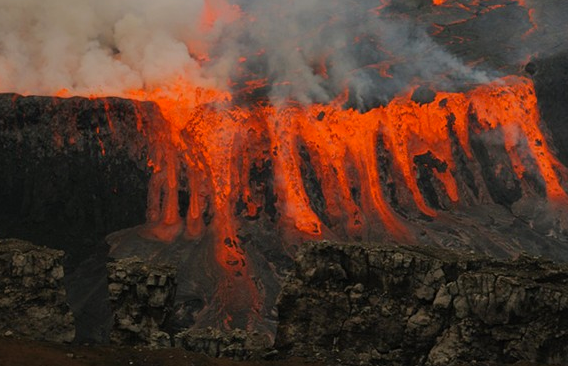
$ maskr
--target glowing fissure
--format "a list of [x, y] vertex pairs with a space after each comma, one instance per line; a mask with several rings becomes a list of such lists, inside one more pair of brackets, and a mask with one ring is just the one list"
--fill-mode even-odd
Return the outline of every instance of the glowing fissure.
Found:
[[[445, 0], [432, 0], [432, 5], [446, 7], [455, 7], [471, 12], [473, 17], [477, 17], [479, 13], [485, 13], [505, 7], [505, 4], [490, 4], [484, 3], [484, 0], [475, 0], [469, 1], [466, 5], [459, 1]], [[526, 9], [530, 28], [526, 30], [521, 39], [525, 39], [538, 30], [538, 25], [535, 19], [535, 9], [530, 7], [526, 0], [514, 0], [519, 6]], [[457, 20], [456, 23], [462, 23], [467, 21], [467, 19]], [[481, 10], [476, 8], [482, 6]]]

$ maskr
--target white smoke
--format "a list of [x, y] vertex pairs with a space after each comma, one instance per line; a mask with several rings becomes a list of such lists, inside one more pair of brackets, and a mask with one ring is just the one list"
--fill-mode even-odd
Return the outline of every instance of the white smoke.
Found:
[[[228, 30], [214, 43], [218, 58], [223, 64], [237, 65], [239, 56], [262, 54], [256, 60], [247, 64], [251, 69], [260, 68], [269, 80], [269, 95], [276, 104], [291, 98], [304, 102], [318, 101], [327, 102], [348, 88], [357, 105], [387, 101], [395, 94], [416, 82], [434, 84], [440, 87], [452, 87], [454, 83], [485, 83], [492, 79], [484, 70], [473, 70], [432, 40], [418, 20], [402, 15], [404, 11], [417, 12], [417, 4], [403, 9], [388, 7], [377, 9], [378, 2], [364, 0], [356, 2], [328, 0], [242, 0], [240, 5], [253, 21], [226, 25]], [[236, 68], [226, 69], [221, 68], [220, 73], [227, 72], [227, 78], [234, 80], [240, 77], [235, 74]], [[382, 75], [373, 67], [381, 64], [388, 76]], [[232, 61], [227, 63], [227, 57], [233, 57]]]
[[52, 94], [64, 88], [76, 94], [100, 93], [120, 95], [131, 89], [152, 88], [178, 77], [192, 79], [199, 83], [206, 82], [200, 78], [199, 66], [189, 54], [186, 42], [200, 34], [196, 29], [202, 8], [202, 1], [171, 0], [157, 1], [139, 0], [51, 0], [47, 1], [31, 0], [0, 0], [0, 90], [8, 92]]
[[[267, 79], [266, 93], [275, 103], [292, 98], [301, 102], [328, 102], [348, 87], [356, 104], [383, 102], [412, 84], [423, 83], [449, 88], [464, 83], [481, 83], [489, 81], [495, 73], [471, 68], [432, 39], [425, 30], [428, 25], [411, 15], [434, 10], [428, 0], [403, 0], [381, 9], [376, 8], [381, 2], [366, 0], [351, 2], [335, 0], [235, 0], [231, 7], [220, 0], [0, 0], [0, 91], [28, 94], [53, 94], [65, 88], [72, 94], [127, 95], [130, 90], [164, 88], [180, 79], [202, 87], [228, 88], [229, 81], [238, 88], [244, 80]], [[240, 7], [240, 17], [228, 16], [218, 18], [215, 24], [203, 24], [202, 14], [207, 7], [236, 13]]]

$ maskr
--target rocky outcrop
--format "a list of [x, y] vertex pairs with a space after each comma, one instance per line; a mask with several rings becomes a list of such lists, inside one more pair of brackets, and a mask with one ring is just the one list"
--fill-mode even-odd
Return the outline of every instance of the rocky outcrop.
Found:
[[520, 360], [564, 364], [568, 361], [568, 266], [526, 256], [522, 256], [513, 261], [502, 261], [430, 247], [399, 247], [380, 244], [341, 244], [326, 242], [305, 244], [298, 254], [295, 271], [284, 287], [278, 302], [280, 320], [275, 347], [294, 355], [312, 356], [316, 354], [343, 365], [373, 364], [378, 365], [449, 365], [472, 361], [483, 362], [512, 363]]
[[138, 126], [146, 126], [151, 122], [163, 120], [155, 104], [115, 98], [92, 99], [86, 98], [62, 98], [0, 94], [0, 232], [2, 236], [22, 238], [37, 244], [64, 251], [65, 281], [68, 301], [75, 317], [76, 339], [81, 342], [108, 342], [109, 315], [106, 292], [106, 254], [108, 249], [103, 240], [108, 233], [144, 222], [145, 218], [147, 188], [150, 170], [146, 165], [146, 138], [138, 132]]
[[236, 329], [229, 331], [224, 331], [210, 327], [205, 329], [190, 329], [175, 335], [175, 345], [191, 352], [202, 353], [211, 357], [224, 358], [230, 358], [236, 360], [244, 360], [264, 358], [269, 358], [277, 355], [277, 351], [269, 349], [270, 344], [269, 339], [257, 332], [248, 332], [240, 329]]
[[66, 301], [66, 291], [63, 284], [64, 270], [61, 262], [64, 255], [63, 251], [56, 250], [35, 246], [28, 242], [15, 239], [5, 239], [0, 241], [0, 334], [12, 335], [26, 337], [38, 340], [45, 340], [59, 342], [72, 342], [75, 336], [74, 318]]
[[147, 264], [136, 258], [127, 258], [107, 264], [109, 297], [112, 309], [114, 322], [110, 336], [110, 341], [115, 344], [126, 345], [143, 345], [153, 347], [171, 346], [171, 337], [165, 330], [167, 319], [171, 312], [176, 291], [176, 271], [170, 266], [151, 264]]

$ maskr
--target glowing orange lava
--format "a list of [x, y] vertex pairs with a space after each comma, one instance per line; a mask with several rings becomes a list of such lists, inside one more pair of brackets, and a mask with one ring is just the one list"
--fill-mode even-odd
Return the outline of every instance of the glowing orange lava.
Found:
[[[437, 92], [432, 102], [419, 104], [411, 99], [412, 92], [396, 97], [387, 105], [364, 113], [344, 108], [347, 92], [328, 104], [303, 105], [290, 101], [287, 105], [277, 106], [259, 102], [251, 105], [235, 105], [229, 92], [212, 89], [197, 88], [183, 80], [168, 86], [169, 90], [137, 91], [131, 93], [131, 97], [157, 102], [167, 124], [137, 127], [148, 138], [151, 149], [148, 164], [153, 170], [148, 197], [147, 220], [142, 235], [165, 242], [180, 240], [197, 241], [206, 236], [214, 238], [213, 257], [221, 273], [216, 293], [220, 323], [230, 328], [233, 315], [246, 310], [250, 327], [261, 318], [263, 295], [253, 279], [255, 275], [238, 235], [244, 218], [263, 215], [264, 198], [250, 176], [253, 167], [271, 166], [278, 227], [300, 240], [306, 238], [348, 238], [362, 240], [379, 237], [389, 238], [402, 242], [412, 242], [414, 234], [387, 197], [380, 172], [386, 161], [376, 152], [379, 144], [388, 152], [393, 169], [402, 181], [395, 182], [409, 192], [410, 210], [432, 217], [438, 214], [435, 207], [431, 207], [421, 191], [416, 156], [428, 155], [443, 163], [444, 167], [431, 170], [451, 203], [458, 206], [462, 199], [457, 178], [454, 150], [460, 148], [469, 162], [474, 160], [470, 139], [470, 134], [499, 129], [504, 134], [505, 148], [518, 178], [522, 181], [528, 160], [534, 161], [545, 185], [548, 200], [568, 202], [561, 180], [568, 174], [550, 151], [542, 132], [534, 88], [530, 80], [520, 77], [507, 77], [464, 93]], [[224, 0], [207, 0], [205, 4], [200, 30], [207, 33], [222, 16], [239, 17], [238, 9], [229, 10]], [[305, 178], [308, 161], [323, 196], [323, 203], [317, 208], [312, 200]], [[245, 81], [238, 93], [249, 94], [269, 84], [266, 78]], [[368, 66], [376, 69], [383, 77], [389, 78], [390, 61]], [[187, 192], [189, 200], [187, 211], [180, 216], [179, 191]], [[327, 77], [325, 57], [316, 66], [318, 76]], [[433, 0], [434, 6], [452, 6], [448, 0]], [[197, 53], [206, 53], [206, 47], [187, 45]], [[378, 13], [391, 1], [384, 0], [374, 11]], [[467, 11], [481, 1], [470, 2]], [[247, 58], [240, 56], [238, 63], [246, 62]], [[521, 6], [527, 6], [523, 0], [517, 0]], [[474, 129], [471, 123], [474, 118], [477, 124]]]
[[[378, 168], [382, 164], [377, 155], [378, 136], [393, 159], [393, 168], [402, 174], [416, 209], [429, 216], [437, 216], [436, 210], [428, 205], [419, 188], [417, 168], [413, 157], [428, 153], [447, 165], [447, 169], [433, 172], [444, 187], [450, 201], [458, 204], [460, 197], [455, 175], [456, 165], [452, 151], [452, 133], [468, 159], [472, 159], [470, 116], [475, 115], [481, 129], [487, 131], [499, 129], [504, 133], [505, 147], [519, 179], [523, 178], [526, 157], [533, 159], [545, 184], [548, 200], [567, 202], [567, 196], [559, 176], [565, 169], [551, 153], [541, 130], [536, 98], [532, 82], [526, 78], [510, 76], [464, 93], [438, 92], [431, 103], [420, 104], [411, 100], [410, 94], [397, 97], [386, 106], [373, 109], [365, 113], [342, 108], [346, 95], [329, 104], [275, 106], [262, 104], [245, 107], [233, 105], [227, 93], [210, 90], [193, 89], [180, 85], [176, 100], [160, 96], [160, 91], [142, 97], [156, 101], [169, 124], [149, 135], [152, 146], [151, 162], [154, 171], [149, 190], [146, 235], [168, 242], [181, 236], [191, 240], [201, 238], [209, 229], [215, 238], [215, 260], [226, 275], [219, 285], [219, 296], [228, 298], [222, 304], [232, 304], [225, 314], [227, 324], [236, 307], [249, 307], [254, 315], [262, 305], [262, 298], [252, 280], [246, 251], [240, 246], [238, 235], [241, 219], [236, 213], [237, 202], [244, 202], [248, 216], [255, 216], [263, 203], [250, 180], [249, 173], [252, 166], [271, 160], [281, 227], [312, 238], [339, 237], [364, 238], [373, 230], [403, 241], [411, 239], [411, 234], [384, 195]], [[311, 204], [302, 174], [303, 164], [302, 150], [307, 153], [320, 183], [325, 203], [326, 225]], [[178, 192], [182, 182], [186, 182], [190, 202], [184, 221], [179, 214]], [[213, 217], [208, 226], [204, 220], [204, 212]], [[360, 198], [353, 195], [354, 187], [360, 192]], [[524, 141], [527, 151], [519, 149]]]
[[[322, 221], [312, 209], [301, 175], [300, 144], [307, 149], [322, 185], [329, 217], [346, 225], [345, 232], [357, 233], [365, 221], [384, 223], [386, 232], [401, 236], [404, 230], [384, 198], [380, 187], [375, 150], [379, 133], [383, 138], [386, 149], [392, 154], [396, 168], [402, 172], [407, 188], [411, 191], [416, 207], [427, 215], [436, 216], [435, 211], [426, 204], [418, 187], [414, 157], [428, 152], [448, 165], [448, 169], [436, 173], [452, 202], [460, 201], [454, 175], [455, 165], [453, 161], [450, 133], [454, 132], [467, 157], [472, 158], [469, 143], [469, 115], [474, 113], [486, 130], [500, 128], [505, 132], [506, 147], [518, 175], [522, 179], [523, 165], [515, 149], [521, 135], [529, 141], [530, 154], [537, 162], [550, 198], [565, 196], [555, 173], [561, 166], [549, 151], [539, 126], [540, 121], [532, 83], [526, 78], [508, 77], [465, 93], [438, 92], [433, 102], [422, 104], [412, 101], [409, 95], [396, 98], [386, 106], [363, 113], [342, 108], [342, 99], [326, 105], [315, 104], [307, 106], [293, 105], [279, 108], [265, 105], [244, 108], [231, 106], [228, 95], [209, 91], [204, 103], [199, 101], [156, 99], [170, 125], [161, 138], [169, 139], [168, 149], [160, 145], [154, 159], [156, 180], [165, 198], [158, 208], [152, 199], [149, 217], [164, 226], [178, 225], [180, 221], [176, 199], [178, 183], [180, 162], [187, 165], [192, 189], [190, 211], [187, 216], [194, 221], [205, 210], [202, 197], [211, 194], [215, 214], [223, 216], [224, 225], [231, 221], [231, 213], [238, 198], [243, 196], [251, 211], [255, 210], [250, 187], [246, 179], [250, 166], [242, 166], [270, 158], [274, 163], [275, 185], [283, 220], [292, 224], [298, 231], [317, 236], [322, 235]], [[355, 175], [363, 195], [360, 206], [355, 203], [350, 193]], [[250, 135], [267, 136], [266, 146], [251, 147], [246, 141]], [[200, 234], [194, 229], [203, 225], [187, 222], [192, 232], [185, 232], [189, 238]], [[347, 165], [357, 172], [348, 174]], [[235, 238], [230, 229], [226, 237]], [[452, 121], [451, 132], [448, 122]]]

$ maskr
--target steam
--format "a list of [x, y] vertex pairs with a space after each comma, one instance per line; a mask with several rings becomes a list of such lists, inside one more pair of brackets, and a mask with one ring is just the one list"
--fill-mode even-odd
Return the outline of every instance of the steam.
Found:
[[0, 13], [0, 89], [4, 91], [26, 93], [53, 94], [64, 88], [75, 94], [85, 94], [96, 93], [121, 95], [129, 90], [156, 87], [164, 82], [179, 77], [193, 80], [197, 83], [206, 84], [201, 78], [199, 65], [188, 53], [186, 42], [195, 34], [202, 5], [200, 1], [168, 0], [158, 2], [145, 0], [101, 0], [97, 1], [83, 0], [1, 0]]
[[[429, 36], [427, 29], [431, 23], [413, 15], [434, 10], [429, 1], [407, 0], [377, 8], [377, 1], [348, 2], [337, 0], [236, 0], [232, 5], [219, 0], [97, 0], [0, 0], [0, 91], [30, 94], [54, 94], [65, 88], [72, 94], [88, 95], [92, 94], [128, 96], [130, 90], [165, 88], [181, 80], [197, 87], [240, 90], [249, 80], [261, 80], [266, 84], [262, 92], [277, 104], [293, 99], [303, 103], [328, 102], [348, 88], [353, 104], [359, 107], [386, 102], [394, 95], [419, 82], [448, 90], [466, 83], [486, 83], [499, 74], [489, 68], [472, 68]], [[525, 45], [522, 53], [528, 52], [533, 46]]]
[[[291, 98], [304, 102], [318, 101], [328, 102], [348, 87], [357, 105], [367, 102], [388, 102], [394, 95], [415, 82], [433, 83], [441, 87], [449, 87], [456, 83], [485, 83], [491, 80], [491, 76], [483, 70], [474, 70], [466, 66], [456, 57], [447, 52], [430, 38], [422, 24], [390, 8], [375, 9], [377, 3], [368, 1], [355, 2], [320, 0], [291, 0], [284, 2], [277, 0], [249, 0], [241, 4], [246, 14], [250, 14], [255, 20], [245, 24], [231, 24], [228, 31], [215, 43], [220, 56], [232, 55], [236, 57], [228, 64], [238, 64], [237, 56], [261, 54], [255, 61], [245, 64], [252, 75], [256, 69], [264, 70], [270, 86], [269, 94], [273, 101], [285, 101]], [[238, 79], [234, 69], [226, 70], [230, 79]], [[377, 69], [384, 69], [383, 77]]]

